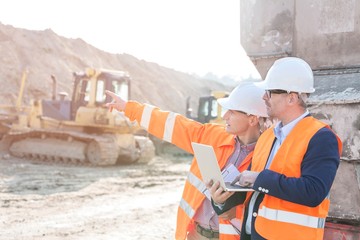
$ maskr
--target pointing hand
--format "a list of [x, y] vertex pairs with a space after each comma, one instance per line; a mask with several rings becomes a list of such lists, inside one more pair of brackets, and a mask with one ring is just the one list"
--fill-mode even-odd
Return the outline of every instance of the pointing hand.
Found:
[[121, 99], [121, 97], [117, 95], [113, 92], [107, 90], [104, 92], [112, 98], [112, 101], [110, 103], [106, 103], [106, 107], [108, 107], [110, 112], [114, 109], [118, 110], [119, 111], [124, 111], [127, 103], [125, 100]]

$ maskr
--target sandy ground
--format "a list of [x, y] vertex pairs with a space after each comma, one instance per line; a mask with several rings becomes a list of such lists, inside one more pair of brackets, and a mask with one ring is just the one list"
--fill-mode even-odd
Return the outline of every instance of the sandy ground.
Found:
[[189, 156], [168, 156], [156, 157], [146, 164], [136, 164], [125, 166], [98, 167], [80, 166], [74, 166], [36, 162], [25, 159], [14, 158], [5, 153], [0, 154], [0, 239], [111, 239], [174, 239], [174, 233], [177, 207], [191, 159]]

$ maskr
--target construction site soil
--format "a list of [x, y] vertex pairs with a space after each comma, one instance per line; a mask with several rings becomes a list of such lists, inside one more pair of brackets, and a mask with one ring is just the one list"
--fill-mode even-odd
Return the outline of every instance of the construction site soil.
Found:
[[141, 163], [103, 167], [79, 166], [38, 162], [27, 159], [21, 159], [10, 156], [6, 151], [2, 151], [0, 156], [0, 226], [1, 230], [0, 239], [46, 239], [50, 240], [59, 239], [174, 239], [174, 235], [176, 220], [176, 213], [186, 175], [191, 160], [191, 156], [182, 155], [178, 156], [170, 155], [157, 156], [148, 163]]

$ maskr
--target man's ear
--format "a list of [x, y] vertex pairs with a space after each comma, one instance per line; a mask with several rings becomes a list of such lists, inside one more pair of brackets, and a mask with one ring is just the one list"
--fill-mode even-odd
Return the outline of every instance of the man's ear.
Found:
[[250, 126], [254, 126], [258, 124], [259, 121], [257, 116], [251, 115], [249, 118], [249, 122]]
[[295, 93], [291, 93], [287, 95], [289, 96], [288, 104], [289, 103], [290, 104], [294, 103], [294, 102], [295, 98], [294, 100], [295, 96], [294, 97]]

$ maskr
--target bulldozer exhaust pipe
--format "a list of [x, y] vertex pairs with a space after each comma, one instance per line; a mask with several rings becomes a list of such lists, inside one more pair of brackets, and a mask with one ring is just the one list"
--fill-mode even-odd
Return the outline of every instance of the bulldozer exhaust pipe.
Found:
[[56, 90], [57, 84], [56, 79], [54, 75], [51, 75], [51, 78], [53, 82], [53, 87], [52, 100], [56, 100]]

